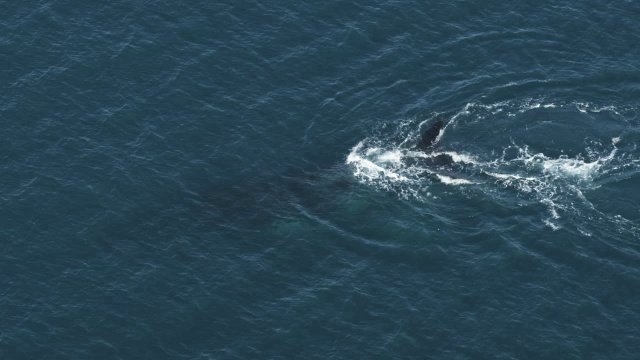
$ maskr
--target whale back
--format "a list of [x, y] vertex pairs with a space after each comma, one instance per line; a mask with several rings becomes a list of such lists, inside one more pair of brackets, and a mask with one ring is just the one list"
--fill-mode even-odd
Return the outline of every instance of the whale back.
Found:
[[429, 149], [434, 144], [438, 137], [444, 125], [443, 121], [439, 121], [434, 124], [426, 131], [424, 132], [420, 141], [417, 146], [418, 149], [425, 151]]

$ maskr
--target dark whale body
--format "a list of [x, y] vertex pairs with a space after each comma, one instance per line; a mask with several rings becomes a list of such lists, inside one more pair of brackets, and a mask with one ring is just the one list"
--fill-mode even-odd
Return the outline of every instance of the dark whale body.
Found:
[[[444, 123], [441, 119], [434, 124], [430, 128], [424, 132], [419, 142], [415, 148], [426, 153], [432, 150], [441, 132], [444, 127]], [[435, 156], [423, 159], [424, 165], [435, 166], [442, 166], [451, 164], [454, 160], [448, 155], [444, 154], [440, 154]]]
[[420, 141], [417, 146], [418, 150], [426, 151], [430, 149], [437, 139], [440, 133], [444, 126], [444, 122], [440, 120], [431, 126], [423, 135]]

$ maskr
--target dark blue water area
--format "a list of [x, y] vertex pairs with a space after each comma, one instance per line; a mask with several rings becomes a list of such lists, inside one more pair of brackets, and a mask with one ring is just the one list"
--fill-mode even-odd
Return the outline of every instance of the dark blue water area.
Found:
[[[633, 1], [337, 1], [116, 1], [106, 2], [49, 0], [0, 3], [0, 121], [4, 134], [0, 147], [0, 359], [637, 359], [640, 348], [640, 5]], [[421, 135], [440, 120], [444, 127], [431, 148], [417, 150]]]

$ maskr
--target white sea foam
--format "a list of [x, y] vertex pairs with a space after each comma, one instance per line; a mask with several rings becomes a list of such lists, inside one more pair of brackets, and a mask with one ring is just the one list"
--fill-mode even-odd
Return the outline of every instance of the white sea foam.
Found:
[[[347, 158], [347, 164], [353, 165], [355, 170], [354, 175], [359, 178], [365, 179], [369, 181], [383, 177], [397, 181], [407, 181], [407, 178], [392, 171], [380, 165], [361, 155], [360, 152], [365, 142], [360, 142], [351, 151]], [[379, 149], [368, 149], [364, 154], [369, 155], [377, 153]]]
[[535, 177], [526, 177], [515, 174], [503, 174], [497, 173], [487, 172], [485, 173], [489, 175], [495, 177], [499, 179], [513, 180], [522, 181], [535, 181], [539, 179]]
[[347, 157], [346, 162], [353, 170], [353, 175], [360, 181], [386, 191], [392, 191], [402, 198], [437, 198], [427, 191], [428, 187], [425, 181], [425, 174], [429, 174], [426, 178], [435, 178], [445, 185], [455, 186], [475, 184], [471, 180], [452, 177], [448, 175], [438, 174], [436, 170], [425, 166], [414, 160], [421, 158], [434, 158], [441, 155], [449, 155], [455, 163], [472, 163], [476, 162], [471, 156], [454, 152], [426, 153], [398, 147], [385, 148], [365, 139], [354, 146]]
[[454, 152], [452, 151], [446, 151], [438, 154], [443, 154], [448, 155], [451, 157], [454, 162], [459, 163], [476, 164], [480, 164], [479, 163], [473, 156], [467, 154]]
[[397, 164], [401, 163], [402, 158], [402, 154], [399, 150], [396, 150], [392, 151], [386, 151], [381, 153], [377, 156], [377, 160], [383, 163], [386, 163]]
[[436, 174], [437, 178], [443, 183], [449, 185], [463, 185], [474, 184], [474, 182], [464, 179], [454, 178], [447, 176], [439, 174]]
[[543, 219], [543, 223], [553, 230], [554, 231], [556, 231], [562, 228], [560, 225], [555, 224], [548, 219]]
[[[477, 154], [446, 148], [448, 131], [457, 127], [469, 126], [485, 117], [496, 116], [503, 118], [536, 109], [570, 108], [585, 112], [607, 111], [618, 115], [620, 110], [613, 107], [598, 107], [586, 102], [562, 103], [531, 99], [520, 101], [507, 101], [488, 104], [468, 103], [459, 111], [451, 116], [436, 139], [438, 151], [430, 153], [412, 150], [422, 131], [435, 121], [440, 115], [436, 114], [418, 124], [410, 120], [402, 120], [397, 126], [394, 136], [403, 140], [395, 144], [380, 136], [361, 141], [350, 151], [346, 162], [352, 168], [355, 179], [382, 190], [394, 192], [401, 198], [435, 199], [440, 198], [429, 188], [435, 178], [442, 184], [470, 189], [477, 189], [486, 194], [491, 194], [497, 191], [495, 187], [514, 190], [517, 196], [536, 201], [546, 209], [546, 214], [541, 216], [541, 221], [554, 231], [562, 228], [562, 217], [579, 215], [586, 211], [597, 211], [581, 191], [598, 187], [598, 180], [607, 174], [640, 167], [640, 159], [626, 158], [625, 162], [621, 164], [618, 149], [622, 137], [613, 137], [609, 146], [596, 142], [585, 143], [584, 154], [552, 156], [540, 150], [532, 151], [528, 146], [513, 139], [500, 150]], [[453, 163], [442, 166], [430, 165], [430, 160], [443, 155], [450, 157]], [[580, 230], [584, 235], [591, 234], [588, 230]]]

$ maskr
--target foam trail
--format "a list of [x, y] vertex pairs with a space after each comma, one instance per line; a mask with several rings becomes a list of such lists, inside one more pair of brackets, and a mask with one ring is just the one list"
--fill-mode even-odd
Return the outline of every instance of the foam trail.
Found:
[[[522, 101], [508, 101], [489, 104], [468, 103], [444, 123], [433, 143], [438, 145], [438, 151], [426, 152], [413, 149], [422, 129], [440, 117], [439, 112], [418, 124], [409, 120], [402, 120], [390, 138], [401, 138], [401, 142], [395, 144], [386, 137], [374, 137], [363, 140], [353, 147], [346, 160], [358, 181], [382, 190], [394, 192], [401, 198], [433, 199], [437, 198], [429, 188], [434, 180], [445, 185], [459, 188], [468, 196], [475, 191], [495, 198], [497, 189], [509, 189], [515, 196], [542, 204], [546, 210], [540, 220], [555, 232], [581, 216], [592, 216], [597, 210], [583, 194], [582, 190], [597, 188], [602, 183], [599, 179], [638, 167], [640, 160], [631, 157], [628, 150], [620, 155], [618, 148], [622, 140], [620, 136], [612, 137], [609, 147], [597, 141], [589, 142], [584, 150], [585, 156], [580, 153], [574, 156], [564, 155], [553, 157], [543, 151], [532, 151], [527, 144], [512, 138], [503, 148], [493, 149], [489, 152], [476, 154], [457, 149], [447, 149], [445, 141], [453, 126], [457, 129], [452, 136], [469, 133], [467, 128], [486, 118], [490, 121], [497, 117], [502, 119], [530, 111], [544, 111], [548, 109], [560, 109], [577, 110], [583, 113], [595, 113], [605, 111], [619, 115], [621, 110], [614, 107], [598, 107], [585, 102], [564, 103], [526, 99]], [[588, 222], [580, 222], [580, 233], [590, 234]], [[451, 161], [442, 163], [439, 158], [444, 155]], [[575, 153], [581, 149], [572, 149]]]
[[[383, 177], [398, 181], [409, 181], [406, 177], [393, 172], [360, 155], [359, 152], [362, 148], [364, 144], [364, 140], [355, 146], [347, 157], [347, 164], [352, 164], [357, 171], [353, 174], [357, 177], [363, 177], [369, 180], [369, 181]], [[383, 154], [383, 158], [389, 160], [398, 160], [399, 156], [394, 154], [388, 155]], [[378, 150], [370, 149], [366, 152], [369, 154], [377, 152]]]
[[474, 184], [474, 182], [464, 179], [455, 179], [448, 176], [443, 175], [439, 174], [436, 174], [437, 178], [443, 183], [449, 185], [461, 185]]

